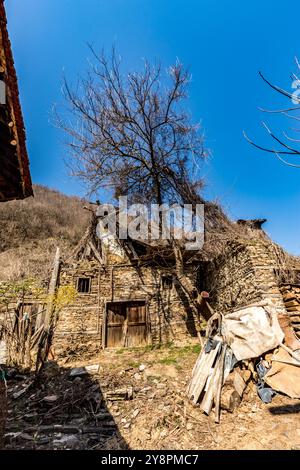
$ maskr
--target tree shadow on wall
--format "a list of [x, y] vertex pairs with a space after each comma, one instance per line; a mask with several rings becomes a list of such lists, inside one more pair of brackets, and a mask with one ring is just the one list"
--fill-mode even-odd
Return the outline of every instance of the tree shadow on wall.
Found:
[[191, 337], [197, 337], [197, 331], [193, 311], [190, 305], [190, 300], [186, 293], [178, 281], [175, 284], [177, 293], [184, 307], [186, 314], [185, 322], [186, 324], [186, 328]]

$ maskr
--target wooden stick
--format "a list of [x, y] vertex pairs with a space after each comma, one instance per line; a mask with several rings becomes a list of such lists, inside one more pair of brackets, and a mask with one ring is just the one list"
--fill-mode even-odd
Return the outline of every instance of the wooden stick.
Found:
[[208, 415], [210, 414], [213, 404], [214, 397], [216, 394], [216, 390], [219, 382], [219, 378], [221, 374], [221, 359], [220, 354], [217, 359], [217, 361], [214, 367], [212, 374], [209, 378], [209, 383], [204, 397], [200, 406], [200, 409]]
[[199, 355], [196, 362], [192, 372], [192, 377], [190, 383], [188, 387], [188, 394], [191, 392], [197, 382], [197, 377], [198, 373], [204, 362], [206, 357], [206, 353], [202, 350]]
[[218, 343], [218, 344], [214, 350], [207, 354], [203, 364], [199, 371], [198, 375], [197, 373], [196, 383], [194, 388], [190, 393], [194, 403], [196, 404], [197, 403], [206, 383], [212, 366], [217, 355], [218, 355], [221, 344], [222, 343]]
[[300, 363], [300, 358], [294, 354], [294, 352], [288, 347], [282, 343], [280, 343], [280, 346], [293, 357], [296, 361]]
[[46, 310], [45, 318], [44, 323], [45, 328], [49, 328], [51, 323], [54, 305], [54, 297], [58, 279], [60, 264], [60, 249], [58, 246], [57, 248], [54, 260], [53, 269], [50, 282], [48, 294], [49, 295], [48, 304]]
[[272, 362], [276, 362], [285, 364], [290, 365], [297, 366], [295, 367], [300, 367], [300, 362], [298, 363], [291, 362], [278, 359], [272, 359]]
[[215, 399], [215, 422], [218, 423], [220, 422], [220, 413], [221, 393], [224, 380], [224, 363], [227, 346], [226, 344], [223, 344], [223, 346], [220, 361], [221, 372], [217, 386], [217, 389]]

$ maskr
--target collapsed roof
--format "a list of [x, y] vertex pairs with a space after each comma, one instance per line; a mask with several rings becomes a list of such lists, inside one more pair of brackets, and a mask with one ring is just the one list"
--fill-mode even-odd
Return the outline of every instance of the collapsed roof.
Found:
[[[119, 223], [116, 219], [116, 234], [114, 235], [104, 231], [100, 236], [97, 231], [98, 223], [100, 218], [94, 204], [90, 207], [84, 207], [91, 212], [91, 219], [88, 227], [82, 238], [67, 261], [76, 260], [90, 259], [94, 258], [103, 265], [107, 264], [107, 260], [106, 251], [114, 252], [116, 256], [134, 263], [152, 264], [157, 262], [161, 265], [169, 264], [173, 264], [176, 260], [174, 249], [174, 244], [168, 239], [164, 239], [138, 238], [133, 238], [128, 234], [125, 240], [119, 237]], [[204, 244], [201, 248], [194, 250], [185, 249], [186, 243], [190, 241], [189, 235], [193, 236], [195, 232], [189, 233], [183, 231], [183, 238], [176, 240], [176, 245], [180, 250], [185, 263], [189, 263], [201, 260], [203, 261], [210, 260], [222, 253], [226, 243], [237, 238], [245, 239], [250, 238], [269, 239], [259, 225], [250, 223], [241, 224], [239, 220], [237, 223], [230, 220], [223, 211], [219, 204], [207, 201], [203, 201], [204, 207]], [[119, 208], [109, 205], [116, 214], [118, 214]], [[128, 222], [132, 221], [132, 216], [128, 215]], [[173, 234], [178, 229], [173, 229]], [[98, 208], [103, 204], [97, 204]]]

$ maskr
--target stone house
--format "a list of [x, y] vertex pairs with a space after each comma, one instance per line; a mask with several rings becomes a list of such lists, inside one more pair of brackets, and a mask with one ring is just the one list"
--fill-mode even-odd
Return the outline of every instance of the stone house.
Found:
[[[258, 225], [243, 229], [241, 237], [237, 237], [225, 243], [222, 252], [210, 259], [204, 259], [202, 252], [186, 258], [184, 267], [186, 276], [198, 292], [197, 309], [193, 308], [191, 300], [175, 271], [175, 261], [171, 254], [162, 256], [154, 247], [137, 240], [122, 241], [109, 239], [109, 243], [100, 244], [95, 235], [95, 227], [90, 227], [70, 258], [61, 265], [59, 285], [73, 285], [77, 291], [76, 301], [60, 312], [53, 343], [53, 353], [58, 356], [78, 351], [91, 355], [105, 348], [132, 347], [170, 342], [182, 344], [191, 341], [197, 341], [203, 319], [207, 318], [207, 301], [200, 296], [202, 291], [209, 293], [209, 306], [216, 312], [225, 314], [243, 306], [262, 302], [268, 304], [279, 314], [287, 314], [281, 291], [282, 277], [286, 272], [286, 267], [282, 260], [285, 254], [278, 246], [272, 243]], [[297, 267], [292, 266], [293, 275]]]
[[[300, 303], [299, 260], [289, 255], [269, 239], [257, 221], [232, 223], [234, 236], [223, 230], [226, 238], [213, 255], [212, 244], [216, 239], [215, 233], [208, 231], [203, 249], [198, 251], [182, 251], [183, 265], [183, 274], [178, 273], [174, 251], [170, 246], [133, 239], [122, 240], [113, 237], [108, 233], [101, 237], [97, 236], [97, 218], [93, 216], [89, 227], [69, 258], [58, 263], [57, 274], [54, 287], [71, 287], [76, 296], [55, 314], [55, 325], [51, 348], [51, 357], [56, 360], [91, 357], [106, 348], [117, 348], [136, 347], [165, 343], [182, 344], [198, 342], [206, 322], [213, 312], [225, 314], [249, 305], [267, 305], [279, 315], [289, 315], [295, 331], [300, 333]], [[28, 296], [18, 307], [12, 305], [11, 312], [20, 320], [26, 316], [32, 318], [32, 338], [47, 330], [48, 295], [39, 299]]]
[[[59, 279], [59, 286], [74, 286], [78, 294], [74, 303], [64, 308], [60, 313], [54, 336], [53, 345], [54, 354], [60, 356], [67, 352], [82, 350], [83, 352], [94, 353], [104, 348], [121, 347], [132, 347], [171, 342], [185, 342], [190, 338], [196, 338], [199, 330], [199, 321], [190, 306], [187, 294], [174, 273], [174, 260], [170, 254], [156, 252], [155, 248], [143, 242], [135, 240], [123, 241], [110, 239], [107, 243], [100, 243], [95, 236], [95, 227], [90, 227], [70, 258], [61, 264]], [[198, 260], [186, 260], [186, 276], [194, 282], [198, 276], [199, 264]]]

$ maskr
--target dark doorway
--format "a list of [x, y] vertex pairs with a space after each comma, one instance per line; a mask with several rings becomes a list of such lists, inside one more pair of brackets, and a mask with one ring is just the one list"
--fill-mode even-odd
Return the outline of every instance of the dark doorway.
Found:
[[114, 348], [123, 347], [133, 347], [147, 345], [147, 318], [146, 301], [130, 301], [128, 302], [111, 302], [107, 304], [106, 331], [106, 339], [105, 346]]

